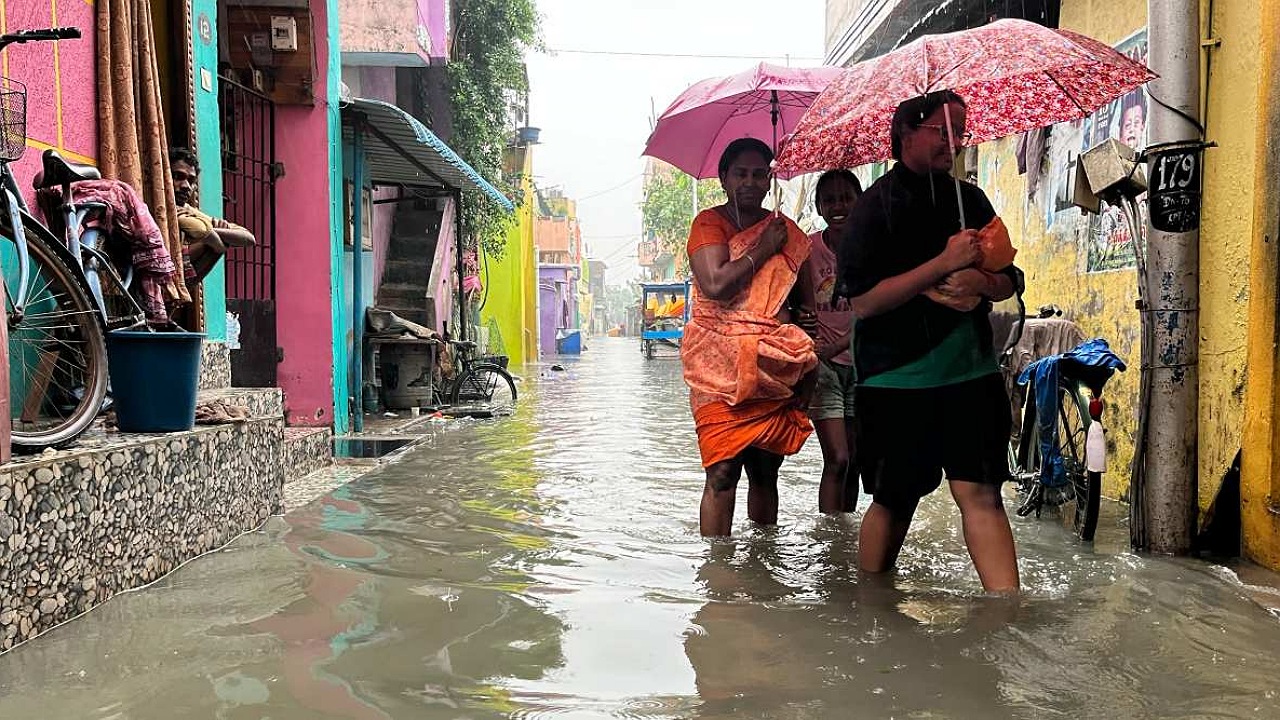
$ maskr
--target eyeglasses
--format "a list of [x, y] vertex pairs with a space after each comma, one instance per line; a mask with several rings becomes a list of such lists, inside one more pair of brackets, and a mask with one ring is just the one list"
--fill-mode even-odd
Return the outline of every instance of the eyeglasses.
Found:
[[945, 125], [941, 124], [922, 124], [916, 127], [923, 128], [929, 128], [937, 131], [941, 140], [946, 141], [949, 135], [955, 138], [962, 144], [967, 145], [972, 141], [973, 137], [972, 133], [966, 132], [959, 132], [952, 129], [949, 133]]

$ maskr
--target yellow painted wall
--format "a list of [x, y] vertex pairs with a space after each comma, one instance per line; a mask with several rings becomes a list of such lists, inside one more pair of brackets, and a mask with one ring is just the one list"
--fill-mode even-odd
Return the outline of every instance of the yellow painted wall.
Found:
[[[1259, 146], [1254, 131], [1258, 94], [1259, 10], [1255, 3], [1215, 3], [1213, 31], [1224, 43], [1212, 53], [1207, 100], [1208, 137], [1220, 145], [1206, 154], [1203, 220], [1201, 232], [1201, 292], [1199, 493], [1202, 509], [1212, 501], [1242, 442], [1249, 297], [1247, 269], [1254, 226], [1252, 180]], [[1135, 307], [1138, 280], [1134, 269], [1087, 273], [1083, 240], [1087, 236], [1089, 218], [1074, 208], [1050, 214], [1045, 210], [1053, 201], [1052, 169], [1063, 166], [1067, 152], [1081, 149], [1084, 138], [1080, 127], [1058, 126], [1047, 147], [1050, 171], [1035, 192], [1029, 195], [1026, 177], [1017, 174], [1014, 138], [984, 145], [979, 152], [979, 179], [1020, 244], [1019, 264], [1027, 270], [1027, 308], [1049, 303], [1061, 305], [1089, 336], [1104, 336], [1132, 368], [1108, 384], [1108, 421], [1113, 470], [1105, 476], [1105, 493], [1112, 497], [1126, 497], [1136, 428], [1139, 355], [1139, 317]], [[1063, 0], [1060, 25], [1114, 45], [1146, 27], [1146, 0]]]
[[1254, 124], [1254, 144], [1259, 150], [1258, 160], [1253, 167], [1253, 230], [1249, 262], [1248, 367], [1245, 396], [1244, 450], [1242, 454], [1241, 479], [1243, 539], [1246, 556], [1280, 571], [1280, 513], [1275, 508], [1280, 496], [1280, 460], [1275, 452], [1280, 445], [1276, 386], [1280, 369], [1276, 340], [1278, 302], [1276, 269], [1280, 264], [1278, 248], [1280, 225], [1280, 0], [1262, 0], [1256, 25], [1258, 40], [1257, 97], [1262, 98]]
[[[1087, 273], [1083, 240], [1089, 228], [1089, 218], [1073, 207], [1049, 214], [1057, 187], [1055, 182], [1071, 153], [1078, 154], [1083, 142], [1083, 128], [1064, 125], [1054, 129], [1046, 149], [1045, 170], [1036, 189], [1029, 190], [1027, 176], [1018, 175], [1014, 137], [984, 145], [979, 149], [979, 182], [1009, 227], [1019, 248], [1018, 263], [1027, 273], [1026, 301], [1029, 312], [1043, 304], [1059, 304], [1089, 337], [1105, 337], [1117, 353], [1127, 360], [1132, 370], [1117, 375], [1107, 386], [1108, 422], [1113, 471], [1105, 475], [1104, 492], [1111, 497], [1124, 497], [1128, 487], [1128, 469], [1133, 456], [1133, 437], [1136, 429], [1139, 347], [1138, 315], [1135, 309], [1137, 278], [1134, 269]], [[1146, 0], [1063, 0], [1061, 25], [1113, 45], [1146, 27]]]
[[[1199, 459], [1200, 501], [1202, 509], [1209, 506], [1242, 444], [1248, 342], [1249, 278], [1255, 187], [1253, 181], [1261, 149], [1256, 141], [1260, 31], [1258, 2], [1218, 2], [1213, 3], [1212, 34], [1223, 41], [1220, 47], [1207, 51], [1208, 78], [1207, 91], [1202, 87], [1208, 138], [1219, 146], [1206, 152], [1202, 223], [1200, 239], [1201, 306]], [[1202, 34], [1210, 32], [1209, 18], [1202, 18]]]

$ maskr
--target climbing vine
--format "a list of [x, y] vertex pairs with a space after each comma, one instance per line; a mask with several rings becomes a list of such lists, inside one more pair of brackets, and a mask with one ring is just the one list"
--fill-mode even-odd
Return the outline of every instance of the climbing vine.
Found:
[[[513, 111], [523, 108], [528, 90], [528, 81], [524, 61], [525, 51], [537, 47], [540, 20], [534, 0], [454, 0], [452, 7], [453, 42], [449, 75], [453, 117], [452, 146], [462, 157], [517, 205], [522, 199], [519, 170], [504, 173], [504, 154], [512, 138], [511, 118]], [[483, 192], [465, 192], [461, 211], [464, 237], [473, 245], [477, 242], [490, 257], [500, 257], [505, 249], [507, 230], [512, 219], [510, 214]]]

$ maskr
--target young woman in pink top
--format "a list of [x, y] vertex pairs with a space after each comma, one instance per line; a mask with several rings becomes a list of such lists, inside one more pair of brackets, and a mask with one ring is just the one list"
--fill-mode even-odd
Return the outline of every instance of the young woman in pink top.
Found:
[[847, 298], [836, 297], [838, 246], [845, 233], [847, 218], [862, 190], [857, 177], [849, 170], [831, 170], [821, 176], [816, 186], [815, 202], [818, 213], [826, 221], [827, 229], [811, 235], [812, 247], [808, 265], [808, 280], [812, 285], [816, 301], [818, 334], [817, 353], [819, 360], [816, 385], [809, 409], [822, 450], [824, 462], [819, 493], [819, 511], [827, 515], [854, 511], [859, 494], [856, 450], [854, 394], [855, 384], [850, 350], [851, 330], [854, 317]]

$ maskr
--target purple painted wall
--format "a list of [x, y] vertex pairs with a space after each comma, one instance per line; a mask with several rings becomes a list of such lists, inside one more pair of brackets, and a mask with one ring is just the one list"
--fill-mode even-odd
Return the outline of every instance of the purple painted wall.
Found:
[[539, 265], [539, 348], [542, 356], [556, 355], [556, 336], [559, 329], [573, 327], [576, 314], [576, 290], [577, 267], [570, 265]]
[[[287, 421], [291, 425], [327, 426], [333, 419], [333, 315], [330, 286], [333, 271], [330, 238], [330, 213], [321, 211], [331, 205], [329, 162], [329, 113], [326, 100], [320, 96], [314, 106], [279, 105], [276, 112], [276, 154], [287, 170], [277, 185], [277, 297], [278, 339], [284, 355], [278, 369], [278, 381], [286, 396]], [[315, 33], [315, 88], [327, 88], [329, 46], [323, 33]], [[326, 3], [319, 0], [310, 3], [316, 29], [326, 27], [328, 20]]]

